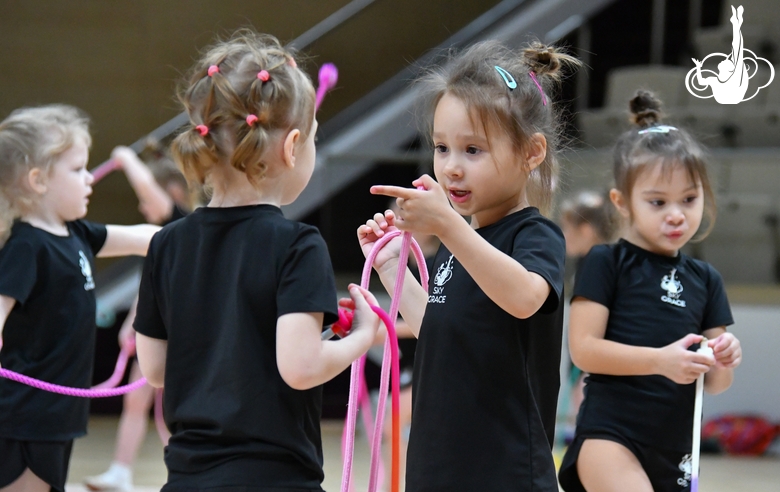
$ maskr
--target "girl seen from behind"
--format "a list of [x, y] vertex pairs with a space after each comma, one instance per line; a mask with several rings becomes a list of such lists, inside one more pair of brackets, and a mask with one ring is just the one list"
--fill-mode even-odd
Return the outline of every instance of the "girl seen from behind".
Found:
[[189, 180], [211, 188], [211, 201], [186, 217], [165, 227], [153, 240], [142, 277], [136, 321], [138, 357], [142, 372], [154, 386], [165, 386], [165, 420], [172, 434], [164, 456], [169, 474], [164, 490], [302, 490], [320, 491], [323, 478], [320, 430], [321, 384], [340, 373], [369, 348], [378, 328], [378, 318], [368, 305], [376, 302], [368, 292], [351, 285], [350, 292], [356, 312], [351, 334], [340, 341], [321, 341], [322, 326], [335, 322], [337, 306], [333, 273], [325, 243], [316, 228], [283, 218], [280, 206], [294, 202], [312, 175], [315, 157], [314, 89], [306, 73], [298, 68], [292, 54], [270, 36], [243, 31], [207, 49], [192, 69], [179, 96], [192, 122], [172, 144], [173, 156]]

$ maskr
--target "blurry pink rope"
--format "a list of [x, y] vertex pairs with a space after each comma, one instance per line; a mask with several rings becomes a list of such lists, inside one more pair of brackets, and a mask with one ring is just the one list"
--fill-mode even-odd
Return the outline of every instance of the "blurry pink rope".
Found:
[[[369, 480], [369, 492], [375, 492], [380, 473], [379, 462], [381, 455], [381, 436], [384, 417], [385, 396], [387, 392], [388, 381], [387, 364], [393, 357], [393, 345], [395, 345], [395, 358], [397, 362], [397, 337], [394, 327], [388, 326], [388, 337], [385, 343], [385, 349], [380, 387], [380, 395], [374, 429], [370, 436], [371, 444], [371, 470]], [[354, 455], [354, 440], [358, 398], [365, 383], [362, 377], [365, 360], [365, 356], [352, 364], [350, 389], [347, 418], [344, 430], [344, 463], [341, 490], [346, 492], [351, 489], [352, 468]], [[409, 250], [411, 245], [420, 270], [422, 287], [427, 291], [428, 279], [424, 256], [418, 244], [411, 237], [411, 233], [405, 232], [402, 247], [389, 318], [394, 320], [397, 316]], [[372, 265], [379, 251], [392, 239], [402, 234], [401, 231], [391, 231], [378, 240], [367, 257], [362, 274], [361, 284], [362, 288], [368, 288]], [[397, 408], [398, 378], [396, 363], [395, 375], [393, 379], [395, 394], [393, 405]], [[398, 478], [394, 476], [392, 481], [396, 482]]]
[[46, 382], [8, 370], [0, 367], [0, 376], [20, 383], [46, 391], [65, 395], [86, 398], [102, 398], [122, 395], [146, 385], [146, 379], [142, 378], [134, 382], [127, 385], [115, 388], [114, 386], [120, 382], [124, 374], [129, 357], [129, 352], [123, 348], [120, 352], [114, 372], [108, 380], [90, 389], [84, 388], [76, 388], [68, 387]]
[[110, 173], [120, 168], [121, 164], [118, 160], [114, 159], [110, 159], [99, 166], [90, 171], [93, 176], [93, 184], [97, 183]]

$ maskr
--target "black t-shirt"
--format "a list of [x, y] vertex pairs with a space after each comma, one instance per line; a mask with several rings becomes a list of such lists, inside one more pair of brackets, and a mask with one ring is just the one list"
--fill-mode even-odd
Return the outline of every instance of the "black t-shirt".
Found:
[[198, 488], [241, 484], [256, 489], [288, 487], [319, 491], [323, 478], [320, 428], [321, 387], [300, 391], [290, 388], [279, 375], [276, 359], [276, 324], [281, 315], [300, 312], [325, 312], [325, 325], [335, 321], [337, 308], [335, 283], [327, 248], [317, 228], [285, 219], [280, 209], [269, 204], [228, 208], [201, 208], [162, 229], [153, 239], [143, 268], [135, 330], [147, 336], [168, 341], [164, 399], [165, 421], [172, 434], [165, 453], [170, 486]]
[[[87, 388], [91, 385], [96, 333], [96, 307], [94, 291], [93, 266], [94, 255], [102, 248], [106, 238], [106, 226], [84, 221], [67, 222], [69, 237], [57, 236], [19, 220], [13, 226], [10, 238], [0, 251], [0, 294], [17, 300], [5, 323], [2, 336], [4, 345], [0, 353], [2, 367], [40, 380], [70, 387]], [[89, 407], [89, 399], [55, 394], [0, 378], [0, 437], [33, 441], [44, 440], [53, 441], [70, 440], [86, 433]]]
[[[606, 306], [609, 310], [605, 339], [633, 346], [664, 347], [692, 333], [699, 334], [708, 329], [732, 324], [733, 320], [721, 277], [711, 265], [683, 254], [672, 257], [652, 253], [621, 239], [617, 244], [595, 246], [583, 260], [578, 270], [573, 297], [582, 297]], [[696, 383], [680, 385], [660, 375], [640, 376], [618, 376], [591, 374], [586, 380], [585, 399], [580, 409], [577, 432], [608, 430], [658, 448], [679, 451], [691, 450], [692, 430]]]
[[542, 276], [551, 286], [549, 297], [539, 311], [527, 319], [518, 319], [497, 306], [478, 286], [456, 258], [443, 245], [430, 266], [429, 298], [422, 323], [415, 361], [412, 426], [408, 453], [407, 490], [411, 492], [452, 490], [521, 491], [558, 491], [551, 451], [560, 378], [559, 371], [562, 338], [564, 241], [560, 228], [530, 207], [505, 217], [495, 223], [477, 230], [492, 246], [510, 256], [527, 269]]

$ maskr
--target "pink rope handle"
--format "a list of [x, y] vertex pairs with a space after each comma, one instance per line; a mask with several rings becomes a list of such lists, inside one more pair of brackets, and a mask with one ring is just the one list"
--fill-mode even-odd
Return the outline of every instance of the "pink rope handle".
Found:
[[326, 63], [320, 68], [318, 76], [318, 86], [316, 90], [315, 111], [318, 110], [322, 103], [327, 92], [334, 88], [338, 80], [338, 69], [333, 63]]
[[93, 184], [95, 184], [112, 172], [121, 168], [121, 163], [116, 159], [110, 159], [90, 171], [93, 176]]
[[[411, 246], [419, 267], [423, 289], [428, 290], [428, 275], [424, 256], [418, 244], [411, 237], [410, 233], [397, 230], [386, 234], [376, 242], [365, 262], [361, 280], [361, 287], [368, 288], [372, 266], [378, 252], [392, 239], [402, 234], [404, 235], [394, 290], [396, 294], [402, 289], [408, 255]], [[343, 439], [344, 457], [341, 490], [347, 492], [351, 489], [352, 470], [354, 455], [354, 443], [358, 398], [360, 390], [365, 383], [362, 378], [365, 356], [352, 363], [348, 410]], [[385, 349], [380, 387], [380, 395], [374, 429], [370, 436], [371, 444], [371, 470], [369, 478], [369, 492], [375, 492], [379, 472], [379, 458], [381, 454], [381, 433], [383, 424], [385, 400], [381, 395], [386, 395], [388, 386], [387, 361], [393, 357], [392, 343], [397, 346], [397, 337], [394, 327], [388, 327], [388, 337], [385, 343]], [[390, 319], [397, 318], [400, 295], [394, 295], [391, 306]], [[398, 377], [394, 377], [394, 382], [398, 383]], [[397, 351], [395, 357], [397, 362]]]
[[68, 387], [42, 381], [4, 368], [0, 368], [0, 376], [13, 381], [46, 391], [63, 395], [87, 398], [102, 398], [122, 395], [146, 385], [146, 379], [142, 378], [130, 384], [116, 388], [115, 387], [121, 380], [125, 371], [129, 357], [129, 351], [123, 348], [120, 352], [114, 372], [108, 380], [90, 389]]

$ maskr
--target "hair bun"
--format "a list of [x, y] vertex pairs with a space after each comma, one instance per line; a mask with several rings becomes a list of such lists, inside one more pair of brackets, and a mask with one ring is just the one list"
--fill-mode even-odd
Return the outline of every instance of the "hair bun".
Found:
[[574, 57], [565, 53], [561, 48], [546, 45], [538, 41], [534, 41], [521, 51], [524, 63], [528, 66], [530, 71], [534, 72], [537, 76], [549, 76], [556, 80], [560, 80], [561, 76], [561, 69], [564, 64], [573, 67], [577, 67], [581, 65], [580, 61]]
[[639, 90], [629, 103], [629, 107], [631, 112], [631, 122], [637, 125], [641, 128], [645, 128], [661, 122], [662, 116], [662, 102], [651, 92], [644, 90]]

